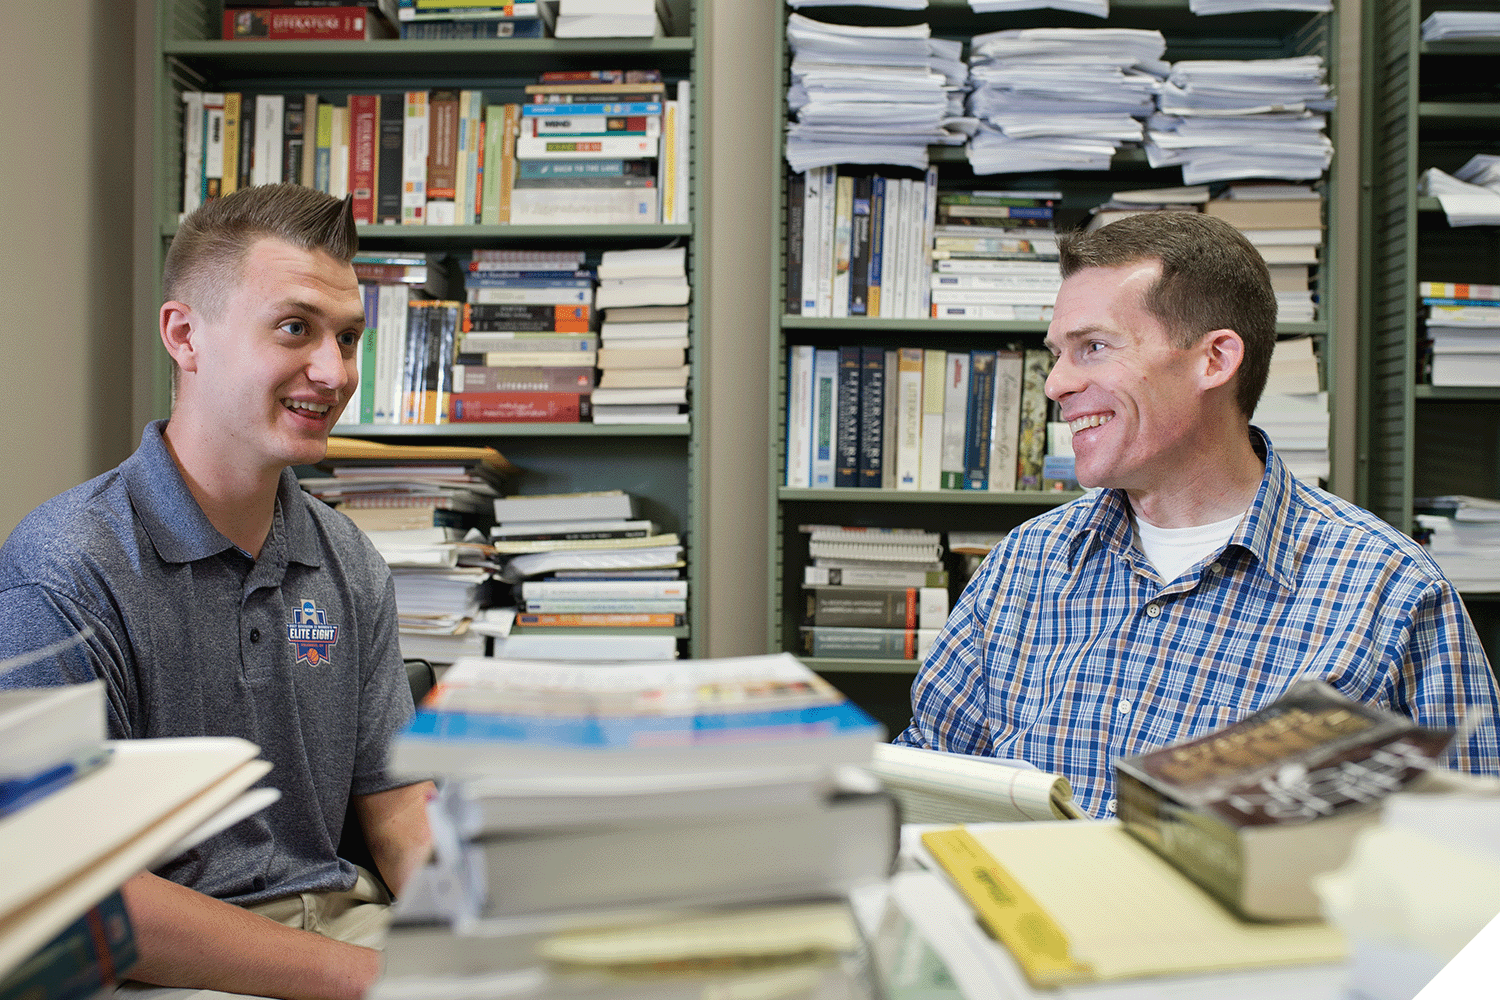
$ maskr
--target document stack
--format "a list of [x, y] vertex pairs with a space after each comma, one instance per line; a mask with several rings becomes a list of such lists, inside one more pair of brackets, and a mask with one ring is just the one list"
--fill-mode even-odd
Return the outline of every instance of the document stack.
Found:
[[469, 628], [483, 601], [483, 585], [494, 574], [493, 553], [483, 533], [490, 523], [492, 505], [514, 467], [491, 447], [393, 445], [333, 436], [322, 469], [331, 475], [302, 477], [302, 488], [337, 507], [365, 532], [391, 568], [395, 586], [403, 654], [447, 663], [463, 655], [482, 655], [485, 638]]
[[1231, 223], [1256, 247], [1268, 265], [1277, 301], [1279, 320], [1283, 322], [1312, 322], [1316, 315], [1316, 306], [1310, 284], [1312, 267], [1316, 264], [1324, 236], [1322, 195], [1307, 184], [1257, 182], [1230, 183], [1223, 193], [1203, 206], [1203, 211]]
[[776, 656], [609, 666], [488, 660], [463, 660], [450, 670], [391, 749], [395, 772], [439, 776], [440, 793], [430, 808], [436, 857], [402, 897], [385, 954], [385, 973], [372, 998], [502, 995], [501, 984], [527, 996], [650, 998], [725, 996], [865, 998], [868, 985], [845, 901], [848, 891], [884, 878], [895, 855], [897, 826], [893, 802], [865, 770], [882, 728], [794, 658]]
[[1331, 162], [1333, 146], [1326, 135], [1327, 113], [1333, 106], [1321, 55], [1281, 59], [1243, 60], [1190, 60], [1173, 63], [1159, 94], [1159, 110], [1149, 118], [1146, 151], [1152, 168], [1181, 164], [1186, 185], [1248, 177], [1318, 180]]
[[1449, 11], [1434, 11], [1421, 24], [1422, 42], [1475, 40], [1487, 40], [1500, 38], [1500, 12], [1447, 10]]
[[1113, 192], [1108, 200], [1090, 209], [1090, 217], [1085, 229], [1092, 231], [1123, 218], [1147, 212], [1160, 211], [1184, 211], [1201, 212], [1210, 195], [1208, 185], [1194, 185]]
[[1267, 433], [1274, 449], [1294, 476], [1316, 486], [1329, 477], [1329, 417], [1326, 391], [1321, 391], [1318, 360], [1311, 337], [1299, 337], [1276, 342], [1266, 388], [1250, 421]]
[[1288, 10], [1308, 12], [1327, 12], [1333, 10], [1333, 0], [1189, 0], [1189, 8], [1192, 13], [1199, 15], [1210, 15], [1275, 10]]
[[670, 34], [672, 21], [670, 12], [664, 0], [548, 0], [557, 4], [556, 13], [555, 36], [561, 38], [608, 37], [650, 37]]
[[804, 525], [799, 529], [808, 534], [811, 563], [804, 575], [804, 607], [801, 628], [803, 653], [815, 657], [915, 660], [923, 657], [946, 619], [950, 605], [941, 534], [914, 529]]
[[1434, 386], [1500, 386], [1500, 286], [1441, 282], [1418, 282], [1418, 289], [1425, 315], [1426, 349], [1429, 353], [1430, 383]]
[[1142, 120], [1152, 113], [1165, 64], [1159, 62], [1167, 44], [1159, 30], [1037, 28], [1004, 30], [975, 36], [971, 42], [969, 111], [982, 122], [969, 144], [969, 160], [976, 174], [1056, 170], [1108, 170], [1113, 153], [1124, 144], [1143, 140]]
[[1455, 587], [1462, 592], [1492, 593], [1500, 590], [1500, 504], [1493, 500], [1463, 495], [1447, 495], [1415, 500], [1416, 509], [1427, 512], [1417, 514], [1419, 525], [1427, 535], [1428, 551]]
[[893, 164], [926, 169], [930, 144], [962, 144], [973, 124], [963, 118], [963, 93], [968, 75], [961, 60], [962, 42], [932, 38], [929, 24], [889, 27], [827, 24], [793, 12], [788, 18], [787, 38], [793, 54], [787, 104], [795, 120], [788, 124], [786, 159], [796, 173], [839, 164]]
[[1008, 12], [1046, 8], [1069, 11], [1104, 18], [1109, 16], [1109, 0], [969, 0], [969, 6], [975, 13]]
[[609, 311], [609, 321], [601, 331], [602, 343], [598, 355], [601, 385], [593, 394], [593, 422], [686, 424], [688, 357], [687, 309], [690, 293], [686, 270], [686, 248], [678, 246], [658, 249], [604, 251], [598, 269], [600, 284], [595, 304]]
[[938, 194], [932, 253], [935, 263], [930, 275], [932, 317], [954, 319], [1049, 320], [1061, 279], [1057, 270], [1057, 245], [1052, 213], [1062, 194], [1057, 191], [945, 191]]

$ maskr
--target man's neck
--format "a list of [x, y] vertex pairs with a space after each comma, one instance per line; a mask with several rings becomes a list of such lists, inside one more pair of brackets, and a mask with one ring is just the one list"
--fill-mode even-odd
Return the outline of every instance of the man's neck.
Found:
[[1152, 525], [1163, 528], [1191, 527], [1215, 523], [1244, 512], [1253, 501], [1264, 477], [1265, 462], [1252, 445], [1248, 428], [1242, 423], [1235, 423], [1240, 431], [1218, 442], [1205, 442], [1191, 462], [1172, 471], [1170, 484], [1160, 488], [1126, 490], [1134, 515]]
[[224, 452], [170, 421], [163, 431], [164, 442], [189, 490], [211, 524], [234, 544], [255, 559], [271, 531], [282, 469], [244, 469], [224, 460]]

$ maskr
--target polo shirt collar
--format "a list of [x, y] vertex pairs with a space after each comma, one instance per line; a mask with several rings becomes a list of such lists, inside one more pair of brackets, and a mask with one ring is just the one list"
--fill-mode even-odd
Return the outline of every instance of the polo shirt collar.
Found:
[[[1290, 510], [1294, 488], [1293, 477], [1272, 447], [1266, 433], [1253, 426], [1249, 428], [1252, 446], [1266, 463], [1262, 481], [1245, 517], [1227, 543], [1245, 549], [1279, 586], [1291, 591], [1295, 583], [1296, 540]], [[1102, 489], [1094, 503], [1088, 506], [1086, 515], [1080, 519], [1070, 541], [1070, 566], [1076, 563], [1094, 543], [1124, 555], [1134, 546], [1134, 530], [1131, 523], [1128, 498], [1122, 489]]]
[[[237, 547], [208, 520], [187, 486], [163, 439], [165, 419], [149, 423], [143, 431], [140, 447], [120, 467], [133, 510], [161, 559], [170, 563], [190, 563]], [[315, 567], [321, 564], [312, 517], [293, 471], [285, 469], [278, 485], [278, 515], [274, 523], [285, 531], [287, 559]]]

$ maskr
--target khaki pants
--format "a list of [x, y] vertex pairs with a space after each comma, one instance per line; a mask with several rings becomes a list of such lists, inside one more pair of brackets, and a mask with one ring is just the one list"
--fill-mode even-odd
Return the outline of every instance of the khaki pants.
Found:
[[[357, 868], [358, 878], [355, 885], [346, 892], [307, 893], [279, 898], [246, 908], [288, 927], [311, 931], [336, 940], [378, 949], [383, 947], [390, 920], [390, 897], [378, 880], [365, 869]], [[247, 995], [201, 989], [160, 987], [128, 981], [116, 990], [115, 996], [127, 1000], [241, 1000]]]

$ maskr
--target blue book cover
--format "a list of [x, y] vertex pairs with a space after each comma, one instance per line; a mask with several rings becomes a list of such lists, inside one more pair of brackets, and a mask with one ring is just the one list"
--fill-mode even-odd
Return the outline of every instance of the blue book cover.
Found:
[[986, 490], [988, 485], [991, 439], [991, 416], [994, 406], [996, 352], [988, 350], [973, 350], [970, 355], [969, 391], [966, 418], [963, 489]]
[[859, 413], [860, 434], [859, 449], [858, 486], [880, 488], [883, 471], [885, 387], [885, 352], [883, 348], [866, 346], [861, 349], [861, 365]]
[[858, 476], [860, 449], [860, 417], [862, 352], [859, 346], [847, 346], [838, 348], [838, 369], [836, 441], [834, 483], [835, 487], [854, 487], [858, 485]]

